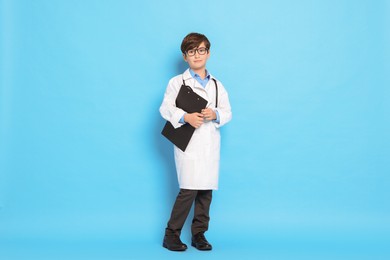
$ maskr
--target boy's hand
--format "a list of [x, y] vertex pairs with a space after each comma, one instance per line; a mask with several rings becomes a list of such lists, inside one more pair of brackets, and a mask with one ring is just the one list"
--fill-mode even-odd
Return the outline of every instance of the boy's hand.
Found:
[[206, 120], [215, 120], [216, 118], [216, 114], [214, 110], [210, 108], [205, 108], [207, 109], [202, 109], [201, 114], [202, 112], [202, 114]]
[[189, 124], [195, 128], [199, 128], [203, 123], [203, 118], [204, 116], [200, 113], [194, 113], [188, 114], [187, 112], [184, 117], [185, 122], [189, 123]]

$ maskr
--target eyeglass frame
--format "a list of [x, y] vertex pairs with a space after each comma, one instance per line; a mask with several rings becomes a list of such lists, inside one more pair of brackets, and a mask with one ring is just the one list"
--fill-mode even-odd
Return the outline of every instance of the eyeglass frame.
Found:
[[[186, 50], [186, 55], [191, 57], [196, 55], [196, 51], [199, 55], [205, 55], [207, 52], [208, 54], [209, 48], [203, 47], [200, 48], [191, 49], [187, 51]], [[205, 53], [202, 54], [198, 51], [201, 50], [201, 51], [205, 50]], [[191, 56], [188, 52], [190, 51], [194, 51], [194, 52]]]

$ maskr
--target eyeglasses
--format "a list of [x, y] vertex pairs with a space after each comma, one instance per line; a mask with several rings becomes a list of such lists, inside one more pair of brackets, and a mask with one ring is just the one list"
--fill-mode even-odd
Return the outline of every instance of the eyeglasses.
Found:
[[187, 51], [186, 54], [189, 56], [194, 56], [196, 53], [197, 51], [199, 55], [204, 55], [208, 52], [208, 48], [202, 47], [201, 48], [193, 49]]

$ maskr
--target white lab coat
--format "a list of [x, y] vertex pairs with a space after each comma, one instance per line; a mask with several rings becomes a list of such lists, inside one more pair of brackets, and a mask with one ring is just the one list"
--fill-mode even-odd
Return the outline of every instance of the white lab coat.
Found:
[[230, 121], [232, 117], [231, 108], [228, 97], [228, 94], [221, 82], [217, 81], [218, 85], [218, 105], [215, 109], [216, 93], [215, 85], [212, 75], [204, 89], [191, 75], [188, 68], [184, 73], [172, 78], [169, 82], [160, 108], [160, 112], [163, 118], [171, 123], [176, 128], [183, 126], [179, 121], [186, 112], [181, 109], [176, 107], [175, 102], [176, 98], [184, 79], [187, 86], [191, 87], [193, 91], [208, 101], [207, 107], [213, 108], [218, 111], [220, 119], [220, 124], [210, 121], [205, 121], [200, 127], [196, 129], [184, 153], [174, 145], [174, 154], [177, 174], [179, 185], [181, 189], [201, 190], [217, 190], [218, 186], [220, 151], [220, 127]]

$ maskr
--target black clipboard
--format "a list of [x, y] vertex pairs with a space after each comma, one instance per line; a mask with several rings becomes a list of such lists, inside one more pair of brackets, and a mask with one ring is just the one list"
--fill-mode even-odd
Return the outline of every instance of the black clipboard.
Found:
[[[182, 109], [188, 113], [201, 112], [207, 105], [208, 101], [203, 98], [194, 92], [191, 87], [185, 85], [184, 79], [183, 84], [180, 89], [175, 102], [177, 107]], [[196, 129], [189, 124], [185, 124], [178, 128], [174, 128], [172, 124], [168, 121], [167, 121], [161, 133], [164, 136], [176, 146], [184, 152], [186, 149], [195, 130]]]

